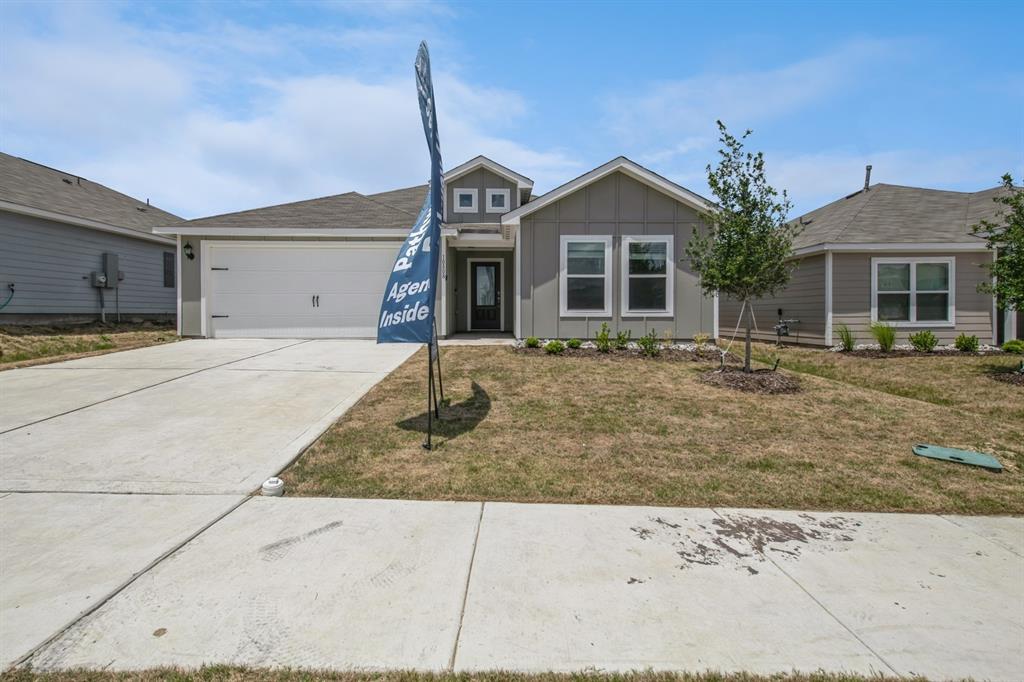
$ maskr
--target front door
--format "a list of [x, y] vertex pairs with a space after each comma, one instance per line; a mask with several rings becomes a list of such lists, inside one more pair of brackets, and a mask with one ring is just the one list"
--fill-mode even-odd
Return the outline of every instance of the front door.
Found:
[[470, 329], [475, 330], [498, 330], [502, 329], [501, 308], [501, 261], [487, 262], [472, 262], [470, 269]]

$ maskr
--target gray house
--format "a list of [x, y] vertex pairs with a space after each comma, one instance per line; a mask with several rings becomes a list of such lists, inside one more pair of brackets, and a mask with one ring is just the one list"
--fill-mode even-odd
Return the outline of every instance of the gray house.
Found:
[[[1002, 206], [993, 201], [1002, 188], [969, 193], [865, 183], [865, 188], [798, 218], [803, 230], [794, 243], [797, 268], [788, 287], [776, 296], [754, 302], [758, 339], [775, 340], [774, 326], [779, 318], [800, 320], [790, 325], [791, 342], [830, 346], [838, 342], [836, 327], [846, 325], [861, 343], [871, 342], [870, 325], [877, 320], [897, 326], [897, 342], [905, 343], [909, 334], [922, 329], [932, 330], [942, 343], [950, 343], [961, 333], [977, 336], [982, 343], [997, 343], [1024, 336], [1021, 327], [1024, 315], [1001, 310], [991, 295], [978, 293], [977, 285], [990, 277], [982, 266], [993, 259], [983, 240], [970, 234], [970, 227], [982, 219], [994, 219]], [[740, 304], [723, 296], [720, 302], [720, 320], [724, 335], [731, 335], [739, 322]]]
[[[440, 335], [480, 331], [544, 337], [592, 337], [602, 323], [640, 335], [649, 331], [687, 339], [700, 332], [717, 335], [716, 301], [701, 294], [696, 276], [683, 253], [690, 235], [699, 225], [698, 212], [711, 208], [707, 200], [620, 156], [540, 197], [532, 197], [532, 180], [481, 155], [445, 173], [445, 207], [441, 277], [438, 293]], [[181, 255], [180, 332], [190, 337], [375, 337], [381, 295], [398, 247], [417, 216], [427, 189], [426, 185], [369, 195], [350, 193], [188, 221], [154, 230], [177, 238]]]
[[180, 221], [177, 216], [78, 176], [0, 152], [0, 296], [0, 324], [86, 321], [115, 315], [171, 319], [176, 310], [176, 263], [174, 238], [152, 233], [152, 227]]

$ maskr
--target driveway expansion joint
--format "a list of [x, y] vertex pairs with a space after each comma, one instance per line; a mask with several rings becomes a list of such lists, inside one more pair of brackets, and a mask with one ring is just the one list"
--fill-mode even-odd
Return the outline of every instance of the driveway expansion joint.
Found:
[[481, 529], [483, 516], [485, 509], [486, 502], [481, 502], [474, 537], [471, 555], [461, 602], [459, 614], [459, 622], [455, 638], [452, 652], [447, 669], [448, 672], [454, 672], [456, 659], [464, 622], [466, 607], [468, 599], [472, 576]]

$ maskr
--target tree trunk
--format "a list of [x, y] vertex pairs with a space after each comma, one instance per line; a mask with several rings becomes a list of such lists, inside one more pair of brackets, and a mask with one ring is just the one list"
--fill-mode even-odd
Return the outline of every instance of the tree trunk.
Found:
[[748, 373], [752, 372], [751, 361], [752, 348], [751, 341], [751, 327], [753, 315], [752, 306], [748, 301], [746, 306], [747, 312], [745, 338], [745, 348], [744, 371]]

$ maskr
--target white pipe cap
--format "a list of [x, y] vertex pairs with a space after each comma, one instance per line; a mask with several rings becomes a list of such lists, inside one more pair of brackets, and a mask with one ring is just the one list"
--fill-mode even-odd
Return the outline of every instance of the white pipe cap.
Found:
[[284, 491], [284, 482], [281, 478], [273, 477], [265, 481], [262, 486], [262, 494], [265, 496], [282, 496]]

